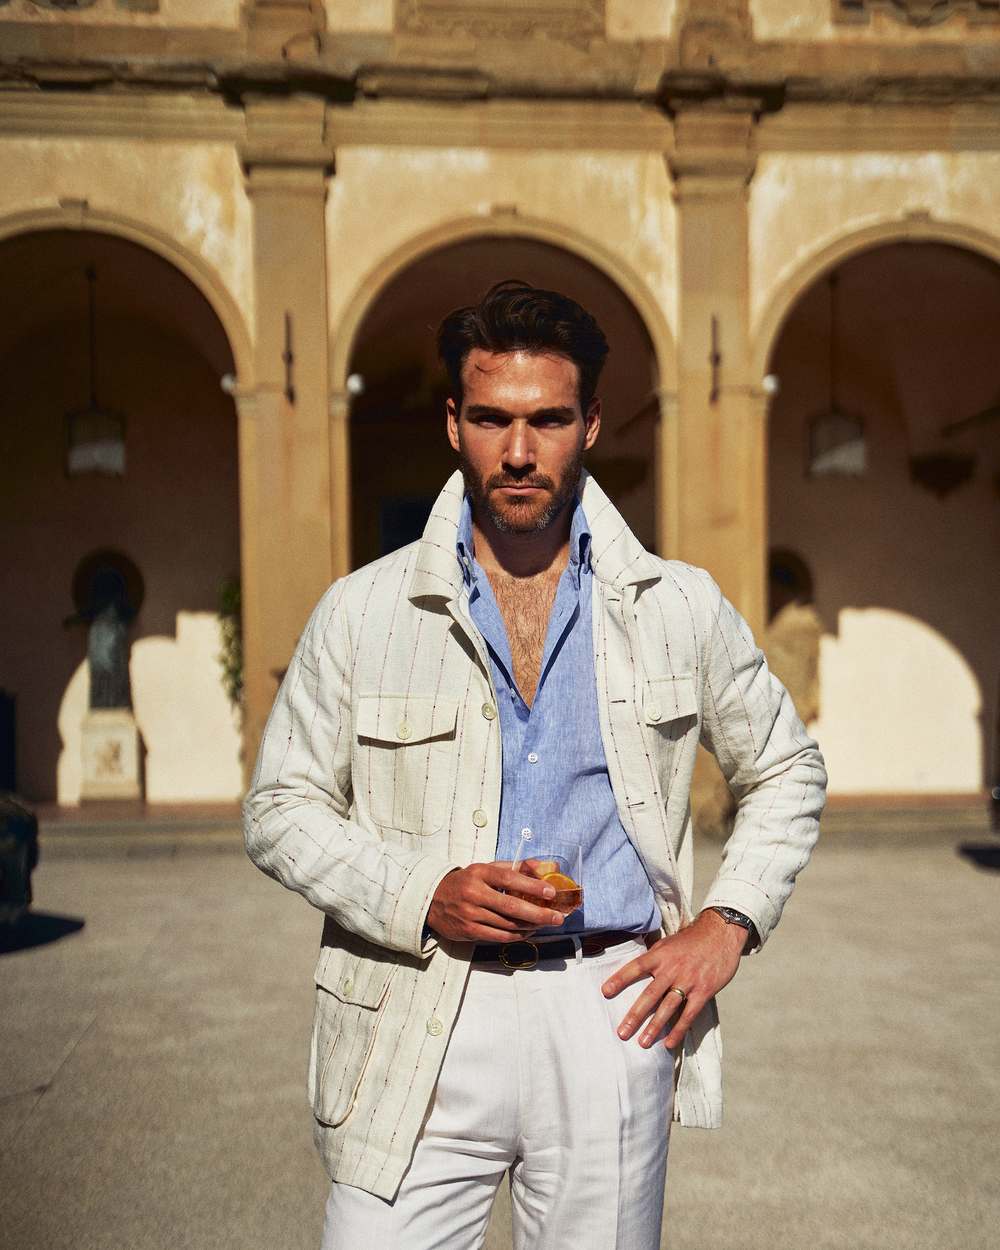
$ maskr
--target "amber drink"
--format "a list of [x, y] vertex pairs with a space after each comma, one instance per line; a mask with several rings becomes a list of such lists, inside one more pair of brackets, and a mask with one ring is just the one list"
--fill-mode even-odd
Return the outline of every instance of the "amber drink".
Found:
[[581, 906], [583, 901], [582, 864], [582, 849], [579, 843], [543, 835], [533, 836], [523, 835], [512, 867], [515, 872], [521, 872], [552, 885], [557, 892], [552, 900], [544, 900], [510, 891], [516, 897], [567, 915]]

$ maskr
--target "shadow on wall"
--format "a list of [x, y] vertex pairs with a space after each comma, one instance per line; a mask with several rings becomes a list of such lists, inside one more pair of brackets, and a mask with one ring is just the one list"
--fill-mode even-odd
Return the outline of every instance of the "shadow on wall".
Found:
[[[227, 698], [221, 682], [218, 655], [222, 645], [218, 617], [208, 612], [179, 612], [176, 619], [176, 639], [160, 636], [141, 638], [131, 646], [130, 673], [135, 717], [146, 749], [145, 784], [147, 802], [226, 802], [238, 800], [243, 794], [238, 717]], [[60, 706], [58, 725], [63, 746], [57, 766], [58, 803], [71, 805], [79, 803], [82, 778], [81, 729], [88, 698], [88, 666], [85, 660], [77, 669], [67, 687]]]

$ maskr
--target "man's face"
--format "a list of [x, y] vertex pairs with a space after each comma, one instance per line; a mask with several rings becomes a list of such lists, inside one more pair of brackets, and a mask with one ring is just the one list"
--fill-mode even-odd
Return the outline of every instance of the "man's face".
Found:
[[462, 370], [463, 399], [461, 412], [448, 400], [448, 433], [451, 444], [460, 454], [465, 483], [474, 504], [502, 533], [531, 533], [546, 529], [573, 497], [582, 467], [583, 453], [594, 444], [600, 425], [600, 400], [592, 399], [585, 417], [580, 408], [578, 367], [568, 358], [554, 354], [490, 353], [478, 348], [471, 351]]

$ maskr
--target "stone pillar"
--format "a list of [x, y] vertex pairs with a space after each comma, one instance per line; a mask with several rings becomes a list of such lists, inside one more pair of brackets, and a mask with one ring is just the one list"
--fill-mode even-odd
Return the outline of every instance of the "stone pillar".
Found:
[[675, 149], [668, 162], [675, 182], [679, 238], [679, 320], [678, 411], [668, 436], [662, 439], [665, 461], [663, 477], [664, 552], [708, 569], [759, 637], [766, 621], [766, 437], [764, 409], [753, 392], [750, 375], [747, 186], [754, 170], [753, 141], [756, 100], [726, 99], [675, 102]]
[[255, 385], [251, 391], [236, 390], [240, 423], [244, 657], [245, 771], [250, 771], [278, 684], [311, 611], [331, 581], [330, 466], [325, 198], [334, 155], [325, 138], [325, 104], [312, 96], [246, 100], [247, 140], [242, 152], [253, 223]]

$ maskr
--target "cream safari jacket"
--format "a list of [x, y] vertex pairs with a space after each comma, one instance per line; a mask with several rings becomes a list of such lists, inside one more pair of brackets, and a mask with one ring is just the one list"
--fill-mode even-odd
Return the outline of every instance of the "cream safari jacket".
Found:
[[[248, 853], [258, 866], [325, 914], [309, 1072], [318, 1150], [333, 1178], [391, 1200], [409, 1163], [462, 998], [473, 946], [421, 937], [437, 883], [453, 868], [494, 859], [501, 797], [501, 742], [488, 655], [468, 612], [456, 542], [464, 483], [456, 472], [438, 497], [422, 539], [336, 582], [317, 606], [294, 654], [268, 722], [243, 816]], [[647, 554], [596, 482], [584, 472], [579, 490], [593, 538], [593, 631], [602, 738], [619, 815], [646, 868], [668, 934], [692, 920], [693, 859], [689, 791], [699, 740], [714, 753], [739, 803], [736, 824], [705, 904], [730, 905], [751, 917], [765, 942], [814, 844], [826, 785], [822, 758], [743, 622], [704, 571]], [[674, 1115], [682, 1124], [716, 1128], [721, 1122], [721, 1049], [715, 1003], [708, 1004], [685, 1039], [679, 1060]]]

